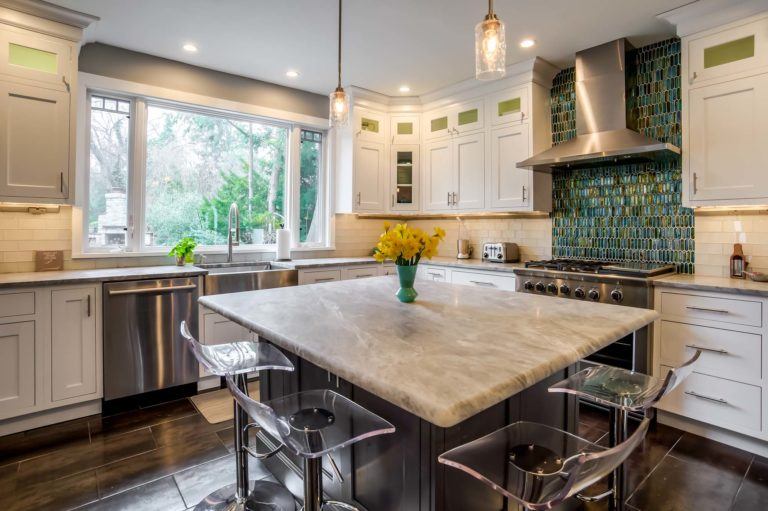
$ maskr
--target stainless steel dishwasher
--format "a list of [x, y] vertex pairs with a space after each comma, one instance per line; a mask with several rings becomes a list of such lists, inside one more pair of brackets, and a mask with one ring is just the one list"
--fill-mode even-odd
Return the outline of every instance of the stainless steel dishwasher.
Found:
[[182, 320], [186, 320], [194, 336], [198, 336], [198, 277], [104, 283], [103, 287], [104, 313], [104, 400], [109, 400], [194, 382], [198, 380], [198, 364], [180, 336], [179, 325]]

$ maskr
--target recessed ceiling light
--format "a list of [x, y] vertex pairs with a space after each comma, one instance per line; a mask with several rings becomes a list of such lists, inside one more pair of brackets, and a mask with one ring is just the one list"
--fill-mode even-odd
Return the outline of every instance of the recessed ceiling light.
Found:
[[536, 44], [534, 40], [532, 39], [524, 39], [520, 42], [520, 46], [523, 48], [528, 48], [532, 47]]
[[410, 87], [406, 85], [403, 85], [399, 87], [399, 91], [402, 93], [407, 93], [411, 91]]
[[195, 44], [191, 43], [187, 43], [182, 46], [183, 50], [184, 50], [191, 53], [195, 53], [198, 51], [198, 47]]
[[294, 70], [290, 70], [286, 72], [286, 76], [290, 78], [296, 78], [299, 76], [299, 72]]

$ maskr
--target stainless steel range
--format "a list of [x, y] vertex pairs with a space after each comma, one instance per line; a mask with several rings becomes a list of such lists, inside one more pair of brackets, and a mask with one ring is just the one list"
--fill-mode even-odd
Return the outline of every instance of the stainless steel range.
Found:
[[[566, 298], [644, 308], [653, 308], [653, 291], [650, 278], [659, 275], [676, 272], [674, 265], [662, 265], [647, 263], [618, 263], [565, 259], [526, 262], [525, 268], [515, 270], [517, 291]], [[651, 367], [651, 354], [649, 332], [647, 326], [588, 357], [583, 361], [582, 365], [593, 363], [611, 365], [649, 374]]]

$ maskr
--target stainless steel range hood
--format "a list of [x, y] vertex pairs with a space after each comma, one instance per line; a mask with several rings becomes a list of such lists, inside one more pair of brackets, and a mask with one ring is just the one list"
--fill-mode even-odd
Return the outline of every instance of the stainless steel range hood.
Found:
[[519, 163], [519, 167], [550, 173], [553, 168], [580, 168], [632, 163], [660, 161], [679, 157], [680, 150], [677, 146], [652, 139], [637, 132], [637, 116], [627, 104], [627, 70], [626, 53], [634, 48], [625, 39], [621, 39], [576, 53], [575, 75], [576, 79], [576, 120], [577, 136]]

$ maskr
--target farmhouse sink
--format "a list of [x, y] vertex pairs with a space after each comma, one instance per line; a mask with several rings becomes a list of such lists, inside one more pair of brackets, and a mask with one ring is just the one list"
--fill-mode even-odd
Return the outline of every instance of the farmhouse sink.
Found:
[[298, 271], [294, 269], [275, 268], [268, 262], [241, 263], [221, 263], [199, 264], [198, 267], [208, 270], [209, 274], [204, 277], [204, 295], [212, 295], [299, 285], [298, 284]]

